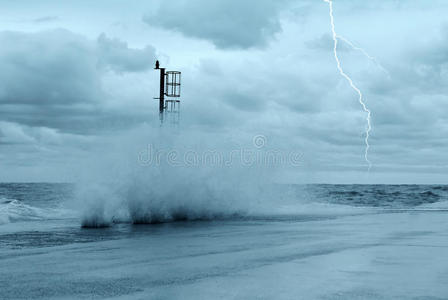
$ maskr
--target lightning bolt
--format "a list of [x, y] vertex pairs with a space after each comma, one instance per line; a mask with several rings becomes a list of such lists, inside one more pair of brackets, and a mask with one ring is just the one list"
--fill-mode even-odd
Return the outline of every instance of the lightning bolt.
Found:
[[359, 51], [367, 58], [375, 63], [378, 68], [382, 71], [389, 77], [390, 77], [388, 70], [386, 70], [376, 58], [372, 56], [366, 51], [362, 48], [355, 45], [350, 41], [344, 37], [339, 35], [338, 34], [337, 38], [342, 41], [346, 43], [348, 45], [353, 49]]
[[338, 37], [341, 38], [337, 34], [335, 30], [334, 18], [333, 11], [333, 4], [332, 0], [322, 0], [329, 4], [329, 12], [331, 25], [332, 35], [334, 43], [334, 47], [333, 49], [334, 55], [340, 75], [346, 79], [350, 85], [353, 90], [358, 94], [358, 100], [364, 112], [367, 114], [366, 119], [367, 124], [365, 134], [365, 146], [366, 144], [364, 156], [368, 166], [368, 171], [370, 171], [372, 164], [368, 157], [370, 147], [369, 140], [371, 129], [372, 129], [371, 124], [371, 111], [367, 107], [363, 99], [363, 95], [360, 89], [355, 85], [353, 81], [344, 71], [341, 65], [337, 50], [338, 42]]

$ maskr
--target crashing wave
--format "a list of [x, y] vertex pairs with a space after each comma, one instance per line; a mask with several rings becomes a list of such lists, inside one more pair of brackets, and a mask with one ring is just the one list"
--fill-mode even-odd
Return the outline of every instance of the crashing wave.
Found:
[[5, 224], [9, 223], [25, 221], [42, 220], [56, 218], [60, 217], [66, 213], [65, 211], [58, 209], [45, 209], [31, 206], [26, 204], [21, 201], [14, 199], [0, 198], [0, 224]]

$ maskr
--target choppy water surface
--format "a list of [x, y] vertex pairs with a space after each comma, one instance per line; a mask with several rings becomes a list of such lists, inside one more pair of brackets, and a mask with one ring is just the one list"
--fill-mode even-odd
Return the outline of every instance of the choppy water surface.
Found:
[[340, 204], [359, 207], [363, 207], [406, 208], [415, 208], [423, 205], [427, 205], [448, 200], [448, 186], [444, 185], [309, 185], [306, 189], [319, 201], [324, 201], [329, 203]]
[[[76, 243], [85, 243], [101, 240], [119, 239], [131, 236], [159, 233], [163, 231], [164, 226], [178, 226], [173, 224], [159, 224], [149, 229], [129, 224], [133, 222], [118, 222], [109, 228], [97, 229], [81, 229], [79, 216], [70, 204], [74, 198], [75, 186], [70, 184], [14, 183], [0, 183], [0, 247], [19, 248], [55, 246]], [[208, 216], [207, 221], [220, 222], [232, 221], [245, 222], [296, 221], [305, 222], [325, 218], [334, 218], [345, 214], [354, 214], [350, 208], [357, 209], [362, 212], [366, 209], [403, 209], [410, 210], [415, 209], [446, 210], [448, 197], [448, 186], [442, 185], [290, 185], [279, 188], [283, 193], [273, 192], [271, 205], [279, 202], [279, 207], [284, 204], [284, 198], [289, 210], [285, 213], [279, 213], [272, 209], [260, 215], [248, 213], [225, 213], [218, 215]], [[181, 226], [205, 226], [200, 222], [183, 222]], [[185, 221], [184, 217], [172, 221]], [[319, 214], [320, 209], [325, 209], [325, 213]], [[199, 209], [195, 208], [186, 208], [186, 210]]]

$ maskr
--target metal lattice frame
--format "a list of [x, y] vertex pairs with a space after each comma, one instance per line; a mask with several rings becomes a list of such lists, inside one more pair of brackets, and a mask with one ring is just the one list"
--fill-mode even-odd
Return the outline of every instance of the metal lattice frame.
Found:
[[177, 71], [167, 71], [165, 75], [166, 76], [165, 85], [166, 83], [165, 90], [165, 95], [169, 97], [180, 97], [181, 87], [181, 72]]

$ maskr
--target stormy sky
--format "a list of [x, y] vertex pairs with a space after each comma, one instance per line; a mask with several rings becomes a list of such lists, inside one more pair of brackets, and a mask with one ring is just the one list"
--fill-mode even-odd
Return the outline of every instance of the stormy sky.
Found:
[[360, 51], [340, 42], [339, 51], [343, 67], [362, 91], [372, 114], [372, 127], [370, 157], [374, 167], [368, 176], [363, 158], [365, 119], [356, 94], [339, 74], [333, 57], [328, 4], [319, 0], [266, 0], [252, 1], [226, 0], [120, 1], [116, 0], [42, 1], [2, 0], [0, 4], [0, 155], [0, 181], [69, 181], [76, 161], [88, 156], [95, 147], [143, 124], [157, 124], [156, 75], [153, 66], [156, 58], [169, 69], [183, 72], [182, 128], [208, 132], [246, 133], [266, 136], [272, 146], [302, 152], [304, 162], [302, 168], [285, 170], [283, 177], [288, 182], [372, 182], [421, 183], [444, 182], [447, 169], [448, 131], [448, 21], [448, 2], [440, 0], [380, 1], [333, 0], [336, 31], [376, 59], [369, 59]]

